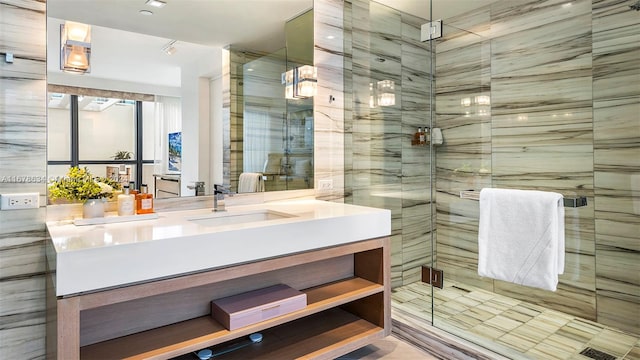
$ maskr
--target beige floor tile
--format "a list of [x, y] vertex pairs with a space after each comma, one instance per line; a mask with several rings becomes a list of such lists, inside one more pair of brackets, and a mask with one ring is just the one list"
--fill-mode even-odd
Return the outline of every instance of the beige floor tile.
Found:
[[484, 304], [479, 305], [475, 308], [495, 315], [496, 315], [500, 314], [507, 309], [504, 309], [498, 308], [488, 303], [484, 303]]
[[488, 320], [496, 315], [492, 313], [480, 309], [476, 307], [468, 310], [463, 313], [463, 314], [471, 317], [478, 320], [483, 321], [484, 321]]
[[584, 343], [567, 337], [556, 334], [552, 334], [547, 338], [542, 341], [555, 349], [563, 352], [574, 353], [578, 352], [584, 348]]
[[523, 302], [514, 307], [514, 309], [518, 309], [518, 311], [519, 311], [532, 316], [536, 316], [545, 311], [546, 310], [544, 307], [537, 305]]
[[446, 307], [458, 313], [460, 313], [468, 310], [471, 307], [466, 304], [460, 301], [463, 298], [459, 298], [452, 300], [445, 303], [440, 306]]
[[635, 347], [631, 349], [629, 353], [628, 352], [624, 358], [624, 360], [640, 360], [640, 348], [639, 346], [635, 346]]
[[431, 296], [431, 292], [432, 290], [431, 286], [421, 282], [417, 282], [411, 284], [407, 286], [408, 289], [414, 292], [423, 296]]
[[605, 329], [596, 336], [589, 344], [589, 346], [599, 350], [604, 351], [612, 355], [619, 357], [623, 356], [629, 352], [637, 342], [637, 338], [621, 332]]
[[461, 297], [459, 297], [454, 300], [467, 306], [467, 308], [471, 308], [477, 306], [481, 304], [481, 302], [476, 300], [472, 298], [467, 295]]
[[496, 328], [485, 324], [481, 324], [469, 330], [474, 334], [470, 334], [468, 340], [473, 341], [474, 338], [478, 336], [482, 338], [497, 339], [507, 333], [502, 330]]
[[584, 319], [576, 318], [568, 324], [568, 325], [589, 333], [594, 334], [594, 335], [599, 333], [607, 327], [589, 320]]
[[524, 353], [528, 356], [533, 359], [548, 360], [563, 360], [568, 359], [577, 360], [577, 358], [573, 358], [571, 354], [561, 354], [553, 353], [553, 351], [543, 347], [537, 346]]
[[514, 329], [522, 325], [522, 322], [517, 321], [503, 316], [499, 315], [492, 318], [485, 322], [485, 324], [490, 325], [504, 331], [509, 331]]
[[541, 343], [537, 344], [534, 348], [530, 350], [539, 354], [541, 356], [536, 358], [540, 359], [570, 359], [575, 352], [571, 349], [557, 346], [558, 345], [555, 341], [543, 340]]
[[453, 325], [463, 329], [469, 329], [482, 323], [482, 321], [472, 317], [463, 313], [462, 314], [458, 314], [449, 319], [449, 322]]
[[574, 318], [554, 311], [545, 311], [538, 316], [533, 319], [544, 321], [548, 325], [556, 328], [560, 328], [570, 322]]
[[584, 327], [576, 326], [576, 322], [572, 321], [567, 324], [559, 329], [555, 334], [565, 337], [570, 338], [579, 342], [583, 344], [586, 344], [594, 338], [598, 334], [590, 331], [585, 331]]
[[501, 312], [508, 310], [511, 306], [501, 301], [498, 298], [494, 298], [482, 304], [485, 306], [488, 306], [500, 311]]
[[[443, 290], [435, 289], [434, 314], [436, 327], [443, 327], [468, 341], [479, 344], [495, 351], [506, 351], [505, 346], [523, 355], [523, 358], [544, 359], [567, 359], [590, 360], [590, 358], [577, 354], [588, 346], [616, 356], [620, 359], [633, 360], [640, 360], [640, 337], [614, 330], [590, 320], [579, 318], [540, 306], [509, 298], [467, 285], [452, 283]], [[420, 288], [426, 298], [430, 298], [429, 286], [421, 283]], [[423, 317], [426, 323], [430, 324], [431, 314], [425, 311]], [[431, 304], [427, 299], [415, 300], [411, 301], [421, 304]], [[412, 310], [416, 313], [421, 305], [413, 304]]]
[[430, 320], [431, 314], [431, 309], [430, 307], [426, 309], [418, 307], [409, 303], [393, 303], [393, 308], [401, 310], [407, 313], [419, 318], [424, 319], [424, 321]]
[[422, 298], [418, 298], [410, 300], [409, 303], [415, 306], [422, 307], [420, 308], [431, 310], [431, 303], [430, 298], [425, 299], [423, 296]]
[[470, 298], [474, 299], [480, 302], [485, 302], [497, 296], [495, 294], [483, 291], [473, 291], [466, 295], [466, 296]]
[[384, 339], [379, 340], [369, 345], [338, 358], [338, 360], [376, 360], [380, 359], [389, 360], [436, 360], [437, 358], [407, 343], [400, 340], [393, 336], [389, 336]]
[[511, 333], [528, 340], [538, 343], [548, 337], [549, 333], [539, 329], [535, 327], [528, 324], [525, 324], [511, 331]]
[[417, 294], [407, 291], [401, 291], [399, 292], [392, 292], [391, 297], [393, 302], [394, 301], [404, 303], [412, 300], [421, 298], [421, 295]]
[[537, 342], [532, 341], [521, 337], [514, 334], [510, 332], [499, 338], [496, 341], [511, 348], [515, 349], [520, 352], [524, 353], [536, 346]]
[[513, 309], [511, 309], [502, 313], [501, 315], [511, 319], [514, 320], [518, 321], [522, 323], [525, 323], [533, 318], [533, 316], [530, 316], [522, 313]]
[[497, 296], [492, 299], [492, 302], [495, 302], [503, 305], [506, 307], [510, 308], [518, 305], [522, 302], [521, 301], [516, 299], [512, 299], [504, 296]]

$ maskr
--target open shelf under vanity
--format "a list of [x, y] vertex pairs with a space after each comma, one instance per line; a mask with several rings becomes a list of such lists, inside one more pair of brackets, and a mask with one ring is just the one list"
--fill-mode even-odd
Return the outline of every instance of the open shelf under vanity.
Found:
[[[59, 321], [48, 324], [48, 338], [58, 339], [53, 343], [48, 343], [49, 354], [60, 359], [166, 359], [170, 358], [191, 359], [196, 351], [245, 338], [252, 333], [259, 332], [263, 335], [263, 341], [217, 357], [221, 359], [299, 358], [320, 359], [332, 359], [366, 345], [390, 333], [390, 269], [389, 238], [383, 237], [332, 247], [139, 284], [74, 296], [58, 298], [49, 295], [49, 317]], [[275, 283], [284, 283], [307, 294], [307, 306], [303, 309], [230, 331], [210, 316], [210, 300], [257, 289]]]

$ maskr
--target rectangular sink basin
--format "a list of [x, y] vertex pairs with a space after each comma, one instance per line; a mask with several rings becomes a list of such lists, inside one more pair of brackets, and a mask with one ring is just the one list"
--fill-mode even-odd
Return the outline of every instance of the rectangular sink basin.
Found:
[[255, 211], [237, 213], [231, 212], [221, 212], [210, 215], [190, 219], [188, 220], [202, 226], [214, 227], [228, 225], [260, 222], [294, 217], [295, 215], [269, 210], [259, 210]]

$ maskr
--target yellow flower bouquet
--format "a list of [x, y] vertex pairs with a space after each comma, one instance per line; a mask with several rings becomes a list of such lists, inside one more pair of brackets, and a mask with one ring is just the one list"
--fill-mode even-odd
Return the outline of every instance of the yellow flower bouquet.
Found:
[[71, 167], [66, 176], [53, 182], [49, 186], [49, 196], [52, 201], [59, 199], [65, 199], [71, 201], [85, 201], [91, 199], [100, 199], [112, 197], [114, 190], [120, 190], [120, 185], [118, 182], [108, 178], [100, 177], [94, 177], [87, 168]]

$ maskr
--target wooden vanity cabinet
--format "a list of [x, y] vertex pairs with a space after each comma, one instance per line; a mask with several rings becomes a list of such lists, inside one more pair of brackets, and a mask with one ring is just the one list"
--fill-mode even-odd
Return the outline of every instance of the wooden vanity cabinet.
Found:
[[[52, 286], [53, 277], [49, 276], [47, 290], [47, 345], [48, 359], [147, 359], [190, 358], [192, 352], [244, 337], [256, 332], [263, 334], [263, 341], [256, 346], [251, 345], [215, 359], [291, 359], [303, 357], [307, 359], [333, 359], [389, 335], [391, 330], [390, 301], [390, 248], [388, 236], [201, 272], [95, 292], [65, 297], [56, 297]], [[210, 301], [216, 299], [272, 285], [282, 283], [307, 293], [307, 305], [304, 309], [231, 331], [227, 330], [210, 316]]]

